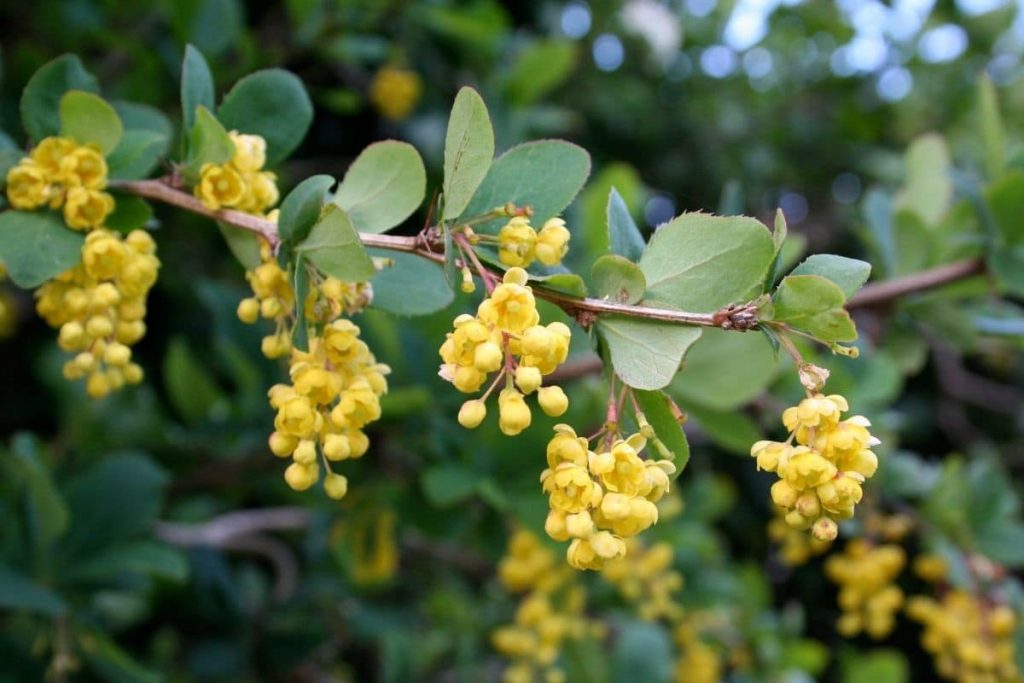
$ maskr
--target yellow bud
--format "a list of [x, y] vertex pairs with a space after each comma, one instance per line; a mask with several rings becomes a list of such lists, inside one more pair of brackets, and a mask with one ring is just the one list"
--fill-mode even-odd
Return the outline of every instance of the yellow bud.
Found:
[[475, 399], [463, 403], [458, 414], [458, 421], [464, 428], [473, 429], [480, 425], [486, 415], [486, 406], [483, 400]]
[[247, 298], [240, 301], [237, 310], [237, 315], [240, 320], [247, 324], [252, 324], [256, 322], [260, 314], [260, 304], [258, 300], [254, 298]]
[[86, 392], [92, 398], [104, 398], [111, 390], [111, 386], [105, 374], [98, 371], [93, 371], [88, 377], [86, 385]]
[[293, 489], [297, 491], [304, 491], [311, 487], [319, 478], [319, 468], [315, 463], [311, 465], [304, 465], [294, 461], [285, 471], [284, 476], [287, 484]]
[[298, 441], [295, 437], [289, 436], [276, 431], [269, 436], [269, 447], [273, 454], [278, 457], [288, 457], [296, 448]]
[[811, 530], [814, 537], [820, 541], [825, 542], [830, 542], [835, 540], [838, 535], [838, 527], [835, 521], [828, 517], [821, 517], [812, 525]]
[[88, 335], [94, 338], [106, 338], [115, 330], [112, 322], [109, 317], [103, 316], [93, 316], [87, 321], [85, 329]]
[[306, 465], [315, 464], [317, 453], [315, 444], [312, 440], [304, 439], [299, 441], [292, 456], [296, 463]]
[[118, 367], [126, 366], [130, 362], [131, 356], [131, 350], [128, 346], [115, 342], [108, 345], [104, 352], [104, 360], [107, 365]]
[[539, 368], [520, 365], [517, 369], [515, 375], [515, 381], [518, 388], [525, 394], [529, 394], [538, 389], [542, 382], [542, 376]]
[[559, 386], [549, 386], [538, 389], [538, 402], [545, 413], [550, 416], [555, 417], [561, 416], [567, 411], [569, 403], [567, 396]]
[[474, 352], [474, 365], [476, 369], [484, 373], [494, 372], [501, 367], [504, 357], [500, 347], [494, 341], [487, 341], [478, 345]]
[[351, 447], [348, 439], [345, 435], [339, 434], [329, 434], [324, 439], [322, 446], [323, 453], [328, 460], [335, 461], [343, 460], [351, 455]]
[[144, 371], [137, 363], [128, 363], [122, 370], [126, 384], [137, 384], [141, 382], [144, 376]]
[[503, 275], [503, 283], [508, 284], [514, 284], [522, 286], [525, 286], [528, 280], [528, 273], [523, 268], [517, 267], [512, 267]]
[[259, 304], [259, 312], [262, 317], [270, 319], [274, 318], [282, 314], [283, 308], [279, 299], [275, 298], [268, 298], [262, 300]]
[[522, 394], [514, 389], [505, 388], [499, 395], [499, 427], [504, 434], [511, 436], [519, 434], [531, 424], [531, 414]]
[[61, 348], [66, 351], [70, 351], [80, 347], [85, 330], [82, 325], [76, 321], [70, 321], [61, 326], [58, 338], [58, 343]]
[[328, 496], [333, 499], [338, 500], [342, 499], [346, 495], [348, 488], [348, 481], [346, 477], [335, 473], [331, 473], [326, 476], [324, 483], [324, 488]]

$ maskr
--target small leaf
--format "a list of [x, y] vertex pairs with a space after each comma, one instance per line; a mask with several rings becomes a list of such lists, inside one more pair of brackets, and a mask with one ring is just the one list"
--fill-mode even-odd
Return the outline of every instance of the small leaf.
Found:
[[68, 609], [60, 596], [48, 589], [35, 583], [30, 579], [0, 564], [0, 607], [9, 610], [28, 611], [52, 617], [62, 615]]
[[643, 273], [635, 263], [621, 256], [612, 254], [600, 257], [594, 264], [591, 276], [595, 296], [613, 302], [627, 304], [634, 304], [642, 299], [646, 290], [646, 282]]
[[352, 221], [361, 232], [382, 233], [400, 224], [416, 211], [424, 199], [426, 188], [426, 172], [421, 158], [416, 149], [407, 143], [390, 140], [371, 144], [359, 155], [349, 168], [340, 184], [333, 201], [347, 211]]
[[[687, 464], [690, 455], [688, 443], [685, 434], [672, 409], [669, 398], [663, 391], [648, 391], [634, 390], [635, 397], [657, 437], [673, 455], [672, 459], [676, 467], [676, 471], [673, 477], [678, 477]], [[654, 452], [650, 457], [654, 457], [658, 454]]]
[[698, 404], [712, 409], [723, 411], [736, 410], [760, 395], [772, 382], [778, 374], [779, 362], [767, 340], [760, 335], [715, 329], [707, 329], [699, 342], [688, 350], [683, 371], [672, 382], [669, 392], [675, 400]]
[[612, 365], [616, 373], [626, 384], [637, 389], [652, 390], [660, 389], [669, 384], [677, 372], [687, 350], [701, 335], [701, 328], [618, 316], [602, 316], [596, 326], [608, 347]]
[[225, 163], [232, 158], [235, 152], [235, 147], [224, 127], [211, 112], [201, 105], [196, 111], [196, 122], [189, 134], [188, 152], [186, 164], [183, 170], [185, 177], [194, 183], [198, 180], [200, 171], [203, 165], [208, 163], [217, 164]]
[[241, 265], [247, 270], [254, 269], [262, 263], [260, 241], [258, 236], [252, 232], [218, 221], [218, 225], [221, 233], [228, 245], [229, 249]]
[[1005, 157], [1006, 153], [1005, 132], [999, 105], [996, 88], [986, 72], [979, 77], [977, 94], [979, 126], [985, 155], [985, 161], [986, 173], [989, 180], [994, 181], [1001, 177], [1005, 169]]
[[461, 215], [487, 174], [492, 162], [494, 151], [494, 134], [486, 106], [477, 92], [470, 87], [463, 87], [457, 95], [450, 116], [445, 142], [443, 191], [444, 197], [443, 220], [455, 219]]
[[848, 313], [843, 307], [845, 298], [839, 286], [824, 277], [816, 275], [790, 275], [783, 279], [773, 297], [774, 309], [774, 320], [785, 323], [796, 329], [807, 333], [825, 342], [850, 342], [857, 338], [856, 329]]
[[529, 281], [537, 284], [546, 289], [573, 297], [582, 298], [587, 296], [586, 286], [583, 280], [580, 276], [573, 273], [558, 273], [550, 275], [529, 275]]
[[105, 226], [123, 233], [127, 233], [135, 229], [144, 227], [147, 222], [153, 217], [153, 210], [149, 203], [140, 197], [121, 193], [115, 193], [115, 209], [105, 220]]
[[92, 143], [97, 145], [105, 157], [114, 150], [123, 135], [123, 124], [113, 107], [96, 94], [80, 90], [71, 90], [62, 96], [59, 106], [59, 113], [61, 124], [61, 135], [71, 138], [80, 144]]
[[425, 471], [422, 476], [420, 482], [424, 493], [428, 500], [433, 506], [443, 508], [451, 506], [464, 501], [474, 495], [480, 478], [476, 472], [458, 464], [451, 463], [435, 466]]
[[372, 261], [365, 251], [355, 228], [345, 211], [336, 205], [329, 204], [324, 210], [310, 232], [308, 237], [296, 247], [296, 251], [304, 256], [323, 273], [347, 282], [360, 282], [370, 280], [376, 272]]
[[315, 223], [320, 218], [327, 192], [335, 184], [335, 179], [328, 175], [315, 175], [304, 180], [291, 191], [281, 203], [278, 224], [278, 230], [280, 238], [284, 244], [297, 244], [306, 238]]
[[293, 347], [299, 351], [306, 352], [309, 347], [307, 324], [305, 310], [305, 303], [308, 297], [310, 289], [310, 280], [304, 256], [299, 252], [294, 265], [294, 288], [296, 305], [295, 310], [296, 320], [293, 330], [292, 341]]
[[[734, 409], [723, 411], [710, 409], [701, 404], [691, 403], [679, 397], [678, 403], [686, 411], [688, 416], [715, 445], [729, 452], [742, 456], [748, 456], [752, 444], [764, 437], [756, 422], [744, 413]], [[674, 387], [670, 392], [675, 396]]]
[[313, 108], [308, 94], [300, 79], [290, 72], [280, 69], [268, 69], [253, 73], [239, 80], [224, 98], [218, 110], [218, 116], [228, 129], [262, 136], [267, 142], [266, 167], [271, 168], [283, 161], [303, 140], [312, 122]]
[[576, 63], [578, 54], [577, 46], [568, 39], [545, 39], [536, 41], [521, 51], [517, 56], [508, 74], [504, 80], [504, 90], [509, 101], [518, 106], [530, 105], [561, 84], [569, 77]]
[[841, 679], [842, 683], [906, 683], [909, 679], [909, 669], [905, 656], [897, 650], [885, 649], [880, 649], [865, 653], [856, 653], [851, 650], [848, 656], [842, 658], [842, 672]]
[[107, 581], [128, 573], [169, 580], [179, 584], [187, 578], [189, 569], [188, 561], [181, 551], [164, 544], [146, 540], [114, 545], [68, 568], [67, 577], [75, 581]]
[[626, 203], [616, 188], [612, 187], [609, 193], [606, 213], [607, 219], [608, 238], [611, 252], [634, 262], [640, 259], [646, 244], [644, 239], [632, 216]]
[[186, 423], [193, 424], [208, 420], [227, 405], [227, 400], [224, 394], [214, 381], [208, 368], [182, 337], [175, 337], [170, 342], [164, 362], [163, 372], [165, 385], [168, 397], [176, 412]]
[[819, 275], [828, 279], [836, 284], [842, 291], [847, 300], [867, 281], [871, 271], [871, 265], [865, 261], [829, 254], [816, 254], [807, 258], [789, 274], [794, 275]]
[[904, 187], [895, 200], [896, 208], [909, 210], [918, 216], [928, 228], [935, 227], [950, 209], [953, 198], [953, 187], [950, 175], [951, 162], [949, 150], [943, 137], [932, 132], [919, 137], [912, 142], [905, 155], [906, 179]]
[[376, 273], [371, 281], [374, 293], [372, 307], [398, 315], [407, 316], [425, 315], [446, 308], [454, 298], [454, 292], [446, 279], [440, 266], [416, 255], [380, 250], [373, 250], [371, 255], [393, 259], [393, 265], [382, 269]]
[[8, 210], [0, 214], [0, 261], [6, 265], [11, 280], [18, 286], [24, 289], [35, 288], [51, 278], [72, 268], [80, 262], [84, 235], [69, 229], [56, 214], [49, 212], [31, 212]]
[[765, 226], [755, 219], [743, 217], [722, 217], [699, 213], [687, 213], [658, 228], [640, 259], [640, 266], [646, 276], [648, 297], [666, 302], [683, 310], [697, 312], [712, 312], [728, 304], [752, 299], [760, 293], [774, 256], [772, 237]]
[[215, 108], [215, 91], [213, 78], [208, 63], [200, 51], [192, 45], [186, 45], [182, 66], [180, 92], [184, 130], [191, 130], [196, 121], [196, 108], [202, 106], [211, 111]]
[[24, 89], [20, 104], [20, 109], [23, 127], [33, 142], [37, 143], [46, 137], [58, 134], [61, 127], [59, 104], [64, 94], [72, 89], [94, 93], [99, 91], [98, 83], [95, 77], [86, 70], [77, 56], [66, 54], [55, 59], [39, 68], [31, 78]]
[[[530, 206], [533, 211], [531, 221], [539, 229], [546, 220], [562, 213], [583, 187], [589, 175], [591, 163], [588, 153], [580, 147], [561, 140], [542, 140], [522, 144], [510, 149], [496, 159], [468, 205], [460, 215], [472, 216], [480, 215], [511, 202], [519, 206]], [[480, 232], [496, 232], [507, 219], [497, 219], [474, 226]]]
[[138, 130], [126, 130], [120, 140], [117, 147], [111, 153], [108, 159], [108, 174], [111, 179], [126, 180], [132, 180], [144, 178], [154, 169], [162, 156], [166, 153], [169, 143], [169, 138], [162, 134], [154, 131]]

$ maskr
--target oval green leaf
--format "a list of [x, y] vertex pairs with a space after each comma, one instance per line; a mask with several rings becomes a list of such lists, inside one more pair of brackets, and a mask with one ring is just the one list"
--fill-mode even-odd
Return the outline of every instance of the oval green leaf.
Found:
[[625, 383], [637, 389], [654, 390], [667, 386], [678, 371], [687, 349], [701, 337], [701, 328], [640, 319], [615, 316], [603, 316], [596, 325], [608, 348], [614, 370]]
[[309, 233], [308, 237], [296, 247], [296, 251], [307, 259], [324, 274], [348, 282], [360, 282], [370, 280], [376, 272], [372, 261], [365, 251], [355, 227], [345, 211], [336, 205], [329, 204], [323, 211]]
[[423, 201], [426, 190], [426, 173], [421, 157], [414, 147], [404, 142], [389, 140], [370, 145], [360, 154], [348, 169], [334, 197], [334, 202], [346, 211], [359, 231], [373, 233], [382, 233], [400, 224], [413, 214]]
[[492, 126], [486, 106], [478, 93], [473, 88], [463, 87], [457, 95], [451, 113], [446, 136], [444, 158], [444, 180], [443, 184], [444, 204], [442, 219], [449, 220], [461, 216], [491, 167], [495, 146]]
[[0, 213], [0, 261], [6, 265], [10, 278], [17, 286], [27, 289], [35, 288], [55, 276], [68, 270], [78, 264], [81, 259], [81, 250], [84, 243], [84, 234], [68, 229], [57, 214], [49, 212], [30, 212], [11, 210]]
[[62, 135], [71, 138], [80, 144], [92, 143], [97, 145], [105, 157], [115, 149], [123, 134], [123, 125], [117, 113], [112, 106], [96, 94], [80, 90], [71, 90], [62, 96], [59, 106], [59, 113]]
[[39, 68], [31, 78], [24, 89], [20, 104], [22, 124], [32, 141], [37, 143], [45, 137], [58, 134], [61, 127], [59, 108], [60, 101], [64, 94], [72, 89], [95, 93], [99, 91], [98, 83], [95, 77], [85, 69], [79, 58], [75, 55], [65, 54], [51, 61]]
[[638, 266], [627, 258], [612, 254], [603, 256], [594, 263], [591, 275], [595, 296], [602, 299], [618, 303], [631, 304], [638, 302], [643, 298], [646, 290], [646, 281], [643, 273]]
[[239, 80], [225, 97], [218, 110], [218, 116], [227, 129], [262, 136], [267, 142], [266, 163], [267, 168], [274, 167], [288, 156], [303, 140], [312, 122], [313, 108], [308, 94], [300, 79], [290, 72], [280, 69], [269, 69], [256, 72]]

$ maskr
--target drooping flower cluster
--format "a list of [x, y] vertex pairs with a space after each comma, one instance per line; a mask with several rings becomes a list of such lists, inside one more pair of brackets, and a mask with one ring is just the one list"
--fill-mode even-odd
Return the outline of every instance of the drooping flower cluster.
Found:
[[674, 552], [672, 545], [666, 542], [659, 542], [647, 547], [634, 537], [626, 540], [627, 553], [624, 557], [607, 563], [601, 571], [602, 577], [616, 586], [623, 599], [635, 605], [638, 617], [647, 621], [662, 619], [674, 622], [682, 617], [683, 609], [677, 595], [683, 585], [683, 576], [673, 568]]
[[422, 88], [422, 81], [416, 72], [394, 67], [383, 67], [376, 72], [371, 81], [368, 94], [370, 102], [385, 118], [397, 121], [403, 120], [409, 116], [415, 108], [420, 99]]
[[959, 683], [1018, 683], [1023, 680], [1015, 661], [1014, 633], [1017, 619], [1013, 610], [1005, 604], [992, 604], [965, 590], [955, 589], [947, 592], [939, 599], [916, 595], [908, 601], [907, 612], [911, 618], [922, 623], [924, 628], [921, 638], [922, 647], [934, 658], [936, 671], [944, 678]]
[[786, 511], [785, 520], [792, 527], [803, 530], [810, 528], [815, 537], [824, 541], [834, 540], [838, 534], [837, 520], [853, 517], [855, 505], [862, 499], [862, 483], [874, 474], [878, 466], [877, 456], [869, 449], [880, 442], [869, 433], [869, 420], [859, 415], [840, 421], [842, 413], [849, 410], [847, 402], [842, 396], [816, 393], [784, 411], [782, 421], [791, 434], [786, 442], [760, 441], [751, 446], [751, 455], [756, 458], [758, 469], [777, 473], [780, 479], [772, 487], [771, 494], [775, 504]]
[[132, 361], [131, 347], [145, 335], [146, 296], [156, 280], [159, 261], [155, 254], [156, 245], [147, 232], [136, 230], [125, 236], [111, 230], [99, 229], [88, 234], [82, 249], [82, 261], [74, 268], [43, 284], [36, 292], [38, 313], [54, 328], [59, 328], [58, 343], [62, 349], [77, 354], [63, 366], [63, 374], [68, 380], [86, 379], [86, 391], [94, 398], [102, 397], [126, 384], [135, 384], [141, 381], [144, 371]]
[[892, 544], [874, 545], [866, 539], [860, 538], [849, 541], [843, 554], [832, 555], [825, 563], [826, 576], [839, 586], [838, 604], [843, 612], [837, 622], [837, 629], [841, 635], [851, 637], [863, 632], [876, 639], [884, 638], [893, 630], [896, 613], [904, 603], [904, 593], [894, 582], [906, 564], [906, 555], [901, 546]]
[[531, 226], [529, 216], [518, 215], [512, 217], [506, 225], [502, 227], [498, 235], [498, 254], [501, 262], [509, 266], [526, 268], [535, 260], [547, 266], [559, 265], [568, 250], [571, 235], [563, 219], [556, 217], [547, 220], [539, 232]]
[[555, 435], [547, 446], [548, 468], [543, 471], [540, 478], [544, 492], [548, 494], [550, 509], [545, 526], [547, 533], [556, 541], [572, 541], [566, 553], [569, 564], [578, 569], [601, 570], [608, 561], [627, 556], [625, 539], [637, 535], [658, 521], [658, 509], [655, 504], [669, 490], [669, 475], [675, 472], [675, 466], [668, 460], [643, 460], [640, 456], [648, 441], [639, 433], [613, 442], [603, 441], [600, 452], [590, 451], [586, 438], [578, 437], [570, 426], [562, 424], [555, 427]]
[[502, 676], [505, 683], [533, 683], [539, 679], [548, 683], [559, 683], [567, 679], [558, 661], [565, 642], [599, 634], [601, 630], [598, 624], [588, 621], [584, 614], [586, 594], [583, 588], [575, 583], [575, 577], [535, 535], [520, 529], [510, 539], [507, 553], [499, 565], [499, 578], [509, 592], [525, 594], [516, 611], [513, 623], [498, 628], [492, 634], [492, 643], [497, 650], [512, 661]]
[[480, 390], [491, 373], [499, 373], [482, 398], [466, 401], [459, 412], [459, 423], [468, 428], [476, 428], [486, 416], [486, 399], [504, 377], [505, 385], [499, 395], [499, 427], [505, 435], [516, 436], [530, 425], [532, 417], [524, 396], [536, 392], [539, 405], [546, 414], [555, 417], [564, 414], [568, 407], [568, 399], [563, 390], [556, 385], [542, 386], [543, 377], [552, 373], [567, 357], [571, 332], [565, 324], [556, 322], [541, 326], [533, 292], [527, 284], [527, 274], [522, 268], [511, 268], [504, 276], [503, 280], [479, 306], [476, 316], [461, 315], [454, 320], [454, 332], [448, 333], [439, 353], [443, 361], [440, 375], [464, 393], [474, 393]]
[[230, 208], [252, 214], [261, 215], [277, 203], [279, 194], [274, 173], [263, 170], [266, 160], [266, 140], [258, 135], [249, 135], [231, 131], [229, 135], [235, 150], [231, 159], [223, 164], [205, 163], [200, 170], [200, 178], [193, 191], [208, 209]]
[[329, 496], [336, 499], [344, 497], [348, 487], [347, 478], [331, 470], [330, 463], [361, 457], [368, 449], [369, 439], [362, 429], [381, 416], [380, 398], [387, 390], [388, 366], [378, 363], [366, 344], [359, 338], [360, 328], [348, 319], [339, 318], [324, 327], [321, 333], [310, 334], [308, 351], [292, 349], [289, 369], [291, 384], [277, 384], [268, 391], [270, 402], [277, 412], [274, 431], [268, 442], [274, 455], [292, 460], [284, 475], [289, 486], [298, 491], [306, 490], [319, 480], [321, 462], [327, 471], [323, 486]]
[[805, 564], [814, 556], [824, 554], [831, 546], [831, 541], [822, 541], [804, 531], [793, 528], [784, 519], [786, 512], [776, 506], [776, 514], [769, 522], [767, 528], [768, 537], [777, 545], [778, 557], [782, 564], [791, 567], [795, 567]]
[[91, 144], [80, 145], [70, 138], [53, 136], [44, 139], [24, 158], [7, 172], [7, 196], [12, 207], [21, 210], [31, 210], [46, 206], [52, 209], [61, 209], [66, 224], [73, 229], [85, 231], [101, 227], [114, 208], [114, 198], [104, 190], [107, 185], [107, 164], [98, 146]]

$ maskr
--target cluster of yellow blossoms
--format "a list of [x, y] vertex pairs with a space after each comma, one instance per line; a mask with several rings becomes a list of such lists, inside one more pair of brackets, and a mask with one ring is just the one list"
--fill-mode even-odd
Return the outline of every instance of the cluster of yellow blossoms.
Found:
[[465, 394], [480, 391], [490, 372], [499, 374], [482, 398], [466, 401], [459, 412], [459, 423], [468, 428], [476, 428], [486, 416], [486, 401], [491, 392], [504, 377], [506, 386], [499, 394], [499, 427], [504, 434], [514, 436], [529, 427], [532, 417], [524, 396], [536, 391], [539, 405], [546, 414], [557, 418], [568, 410], [568, 398], [559, 386], [541, 386], [543, 377], [553, 372], [567, 357], [571, 331], [560, 321], [541, 326], [533, 292], [527, 284], [527, 274], [522, 268], [511, 268], [505, 274], [503, 280], [479, 306], [476, 316], [460, 315], [454, 320], [454, 331], [448, 334], [439, 351], [443, 362], [440, 375]]
[[778, 546], [778, 558], [783, 565], [790, 567], [795, 567], [805, 564], [813, 557], [825, 553], [831, 546], [831, 542], [820, 540], [802, 530], [795, 529], [785, 521], [785, 512], [781, 508], [775, 507], [776, 514], [769, 522], [767, 528], [768, 537]]
[[555, 435], [547, 446], [548, 468], [543, 471], [540, 478], [544, 492], [549, 495], [550, 510], [545, 525], [546, 532], [556, 541], [572, 540], [566, 554], [569, 564], [578, 569], [600, 570], [610, 560], [626, 556], [628, 550], [624, 539], [639, 534], [657, 522], [659, 513], [656, 504], [670, 488], [669, 475], [675, 472], [675, 466], [668, 460], [643, 460], [640, 456], [648, 441], [641, 435], [635, 434], [624, 440], [604, 441], [602, 451], [589, 451], [588, 441], [566, 424], [555, 426]]
[[205, 163], [200, 170], [200, 178], [194, 189], [194, 193], [208, 209], [230, 208], [253, 214], [262, 214], [278, 202], [279, 194], [274, 173], [262, 170], [266, 159], [266, 142], [262, 136], [241, 134], [232, 130], [229, 135], [235, 149], [233, 156], [228, 162], [221, 164]]
[[862, 483], [874, 474], [878, 465], [877, 456], [869, 449], [880, 442], [867, 431], [870, 424], [862, 415], [840, 420], [842, 413], [849, 410], [847, 402], [840, 394], [827, 396], [817, 393], [784, 411], [782, 421], [791, 434], [785, 442], [759, 441], [752, 446], [751, 455], [756, 458], [759, 469], [777, 473], [780, 478], [772, 487], [771, 494], [775, 504], [786, 511], [785, 520], [792, 527], [803, 530], [810, 528], [815, 537], [823, 541], [835, 540], [838, 532], [837, 520], [852, 517], [855, 505], [862, 499]]
[[369, 87], [369, 100], [378, 111], [386, 118], [396, 121], [401, 121], [410, 115], [419, 101], [422, 90], [422, 81], [416, 72], [393, 67], [383, 67], [375, 73]]
[[37, 291], [37, 311], [52, 327], [59, 328], [58, 343], [63, 350], [77, 354], [63, 366], [63, 375], [70, 380], [86, 378], [86, 391], [94, 398], [102, 397], [126, 384], [135, 384], [141, 381], [144, 371], [131, 360], [131, 347], [145, 335], [146, 296], [156, 280], [159, 261], [155, 255], [155, 243], [147, 232], [136, 230], [124, 237], [116, 232], [100, 228], [88, 234], [82, 250], [82, 261], [74, 268], [43, 284]]
[[717, 650], [702, 639], [699, 620], [695, 618], [682, 621], [676, 627], [673, 634], [675, 642], [681, 653], [676, 662], [675, 671], [675, 680], [679, 683], [720, 683], [724, 678], [723, 663]]
[[1014, 647], [1015, 613], [1007, 605], [993, 605], [964, 590], [950, 590], [938, 600], [923, 596], [914, 596], [907, 604], [908, 615], [923, 624], [922, 646], [933, 656], [937, 672], [944, 678], [961, 683], [1018, 683], [1023, 680], [1015, 661]]
[[330, 497], [340, 499], [347, 493], [348, 483], [345, 477], [331, 471], [330, 463], [360, 457], [368, 450], [369, 440], [362, 428], [381, 417], [380, 398], [387, 390], [387, 366], [378, 363], [366, 344], [358, 338], [361, 330], [351, 321], [341, 317], [325, 326], [320, 334], [310, 336], [308, 351], [292, 350], [289, 369], [291, 384], [276, 384], [268, 393], [271, 405], [276, 409], [275, 428], [269, 439], [270, 448], [275, 455], [294, 460], [285, 471], [285, 481], [295, 490], [306, 490], [319, 480], [321, 461], [328, 472], [324, 482], [325, 490]]
[[107, 164], [99, 148], [93, 144], [80, 145], [70, 138], [53, 136], [43, 139], [30, 154], [9, 170], [7, 176], [7, 194], [12, 207], [21, 210], [33, 210], [45, 205], [52, 209], [63, 209], [63, 217], [68, 226], [77, 230], [88, 230], [100, 227], [114, 208], [114, 198], [103, 190], [107, 184]]
[[673, 568], [674, 552], [673, 546], [665, 541], [646, 546], [637, 539], [631, 538], [626, 541], [627, 551], [625, 556], [609, 563], [601, 570], [602, 577], [617, 588], [623, 599], [635, 605], [639, 618], [646, 621], [664, 619], [674, 622], [682, 617], [683, 609], [676, 595], [682, 588], [683, 576]]
[[599, 625], [586, 619], [584, 615], [586, 596], [584, 589], [575, 583], [575, 574], [559, 563], [553, 552], [543, 546], [540, 540], [528, 531], [519, 530], [510, 539], [507, 553], [499, 565], [499, 579], [510, 592], [525, 594], [516, 612], [513, 624], [498, 628], [492, 635], [492, 642], [496, 650], [513, 661], [503, 674], [504, 683], [533, 683], [538, 680], [548, 683], [563, 683], [567, 676], [557, 662], [565, 641], [604, 635]]
[[876, 639], [884, 638], [893, 630], [896, 614], [903, 605], [904, 593], [894, 582], [906, 564], [906, 555], [901, 546], [892, 544], [874, 545], [866, 539], [853, 539], [847, 544], [843, 554], [830, 556], [825, 565], [826, 575], [839, 586], [838, 604], [843, 612], [837, 622], [837, 630], [842, 635], [851, 637], [863, 632]]
[[545, 266], [553, 266], [559, 264], [567, 252], [571, 235], [563, 219], [556, 217], [547, 220], [539, 232], [532, 227], [528, 215], [513, 216], [506, 225], [501, 228], [498, 236], [499, 260], [509, 266], [527, 268], [535, 259]]

